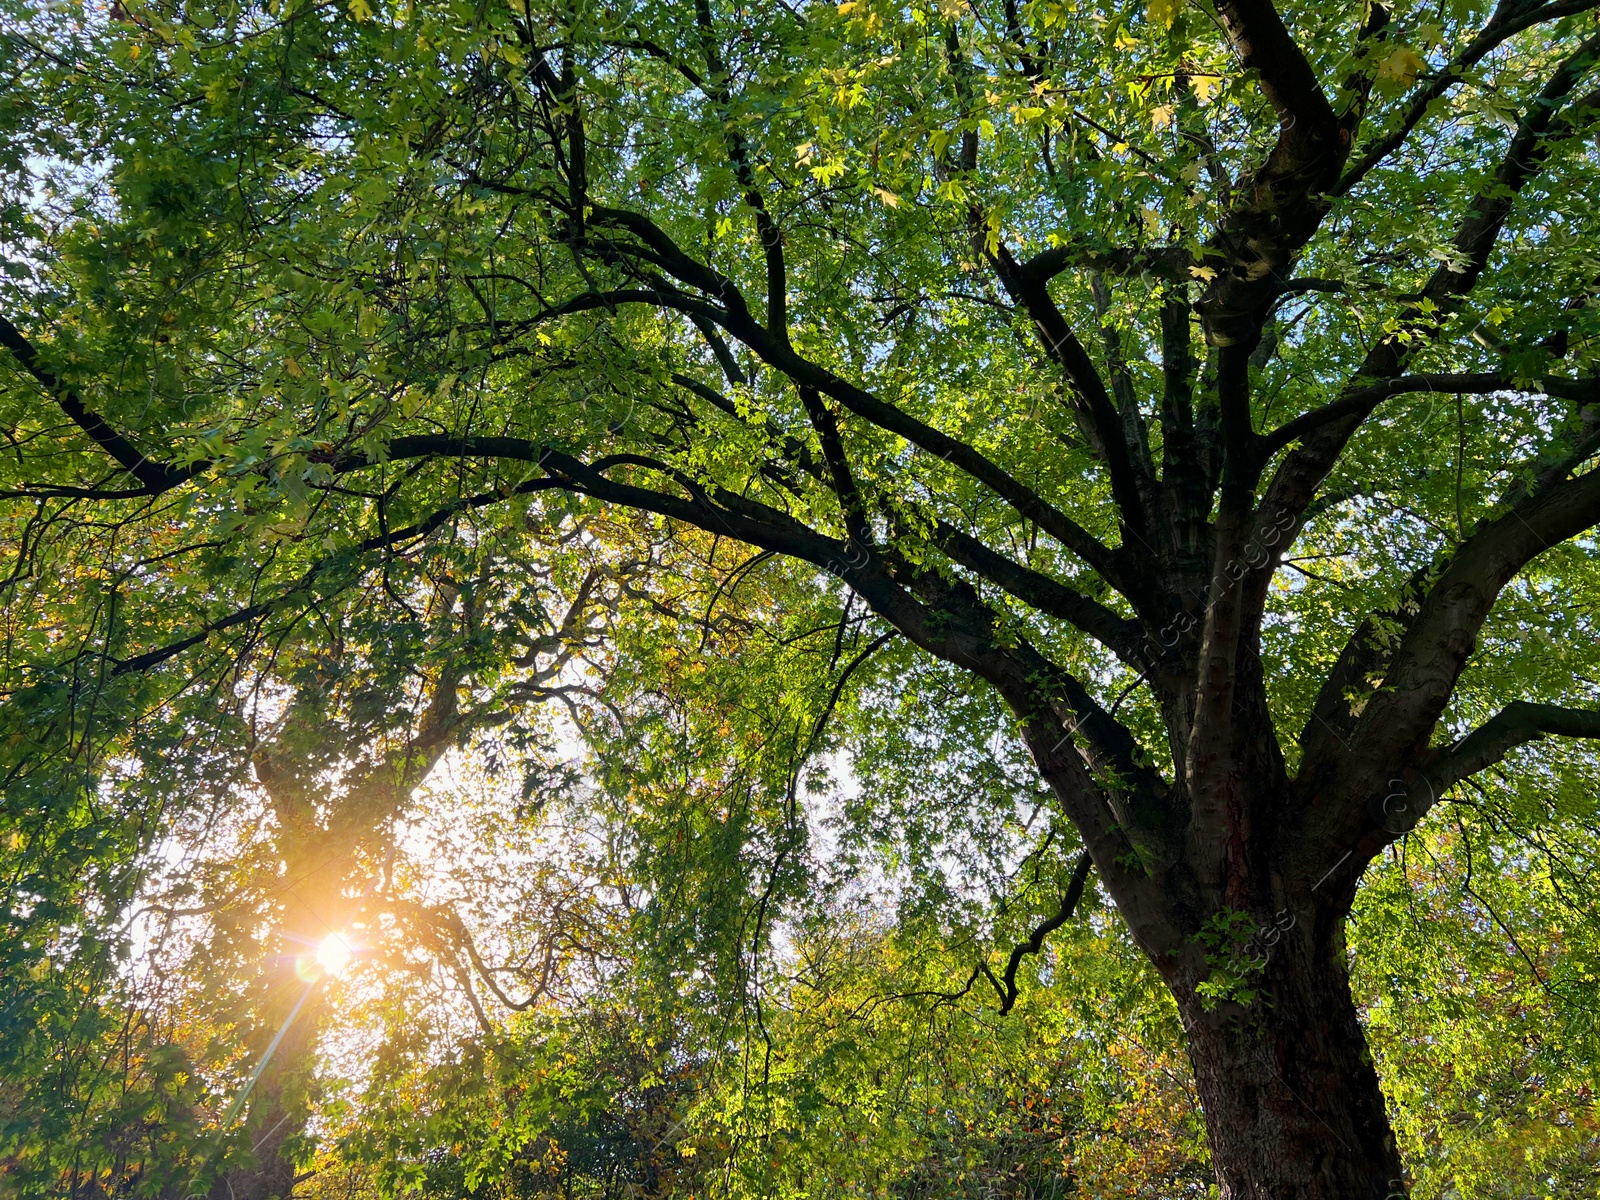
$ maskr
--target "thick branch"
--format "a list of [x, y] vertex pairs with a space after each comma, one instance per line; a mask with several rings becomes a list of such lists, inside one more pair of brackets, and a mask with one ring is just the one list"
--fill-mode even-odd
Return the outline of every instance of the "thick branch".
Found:
[[1455, 238], [1456, 260], [1444, 262], [1424, 290], [1424, 295], [1437, 301], [1465, 295], [1475, 285], [1522, 188], [1542, 170], [1556, 141], [1574, 132], [1583, 115], [1600, 105], [1600, 93], [1592, 92], [1562, 109], [1562, 104], [1600, 56], [1600, 33], [1587, 39], [1554, 73], [1526, 112], [1493, 179], [1475, 199]]
[[[816, 564], [845, 581], [893, 626], [920, 647], [991, 682], [1031, 727], [1042, 721], [1055, 726], [1056, 738], [1038, 754], [1046, 775], [1069, 806], [1069, 814], [1095, 852], [1102, 874], [1125, 888], [1136, 888], [1130, 869], [1116, 862], [1134, 846], [1125, 830], [1142, 840], [1139, 848], [1153, 864], [1163, 861], [1174, 826], [1167, 788], [1159, 773], [1144, 764], [1145, 755], [1134, 736], [1099, 705], [1079, 680], [1056, 666], [1022, 639], [1007, 647], [996, 643], [994, 615], [968, 585], [922, 571], [908, 580], [913, 596], [890, 575], [880, 558], [819, 534], [785, 514], [720, 489], [681, 498], [612, 480], [587, 465], [551, 449], [543, 454], [543, 465], [573, 489], [612, 503], [653, 512]], [[1081, 739], [1081, 750], [1073, 748], [1073, 733]], [[1099, 778], [1117, 782], [1102, 788]], [[1070, 732], [1061, 737], [1062, 722]]]
[[97, 413], [87, 408], [78, 395], [40, 361], [36, 348], [5, 317], [0, 317], [0, 341], [55, 400], [65, 415], [143, 487], [143, 492], [133, 492], [128, 495], [155, 495], [180, 485], [204, 471], [208, 464], [198, 463], [186, 468], [178, 468], [150, 459], [113, 428]]
[[1116, 653], [1121, 660], [1142, 670], [1149, 665], [1150, 649], [1139, 622], [1119, 617], [1115, 612], [1049, 576], [1022, 565], [946, 522], [937, 524], [933, 543], [954, 561], [971, 570], [1019, 600], [1045, 614], [1062, 619]]
[[1348, 639], [1337, 660], [1324, 679], [1299, 740], [1302, 751], [1301, 768], [1297, 782], [1307, 784], [1329, 765], [1337, 762], [1368, 698], [1380, 683], [1400, 639], [1417, 614], [1431, 575], [1426, 567], [1412, 574], [1392, 606], [1368, 614]]
[[[1262, 93], [1274, 109], [1285, 128], [1305, 145], [1327, 135], [1336, 125], [1335, 113], [1303, 52], [1293, 39], [1270, 0], [1223, 0], [1216, 9], [1245, 70], [1258, 71]], [[1292, 143], [1280, 143], [1281, 152], [1289, 153]]]
[[814, 388], [802, 385], [798, 390], [822, 450], [824, 460], [828, 467], [833, 490], [843, 511], [846, 529], [853, 542], [864, 549], [873, 545], [872, 533], [865, 505], [844, 450], [837, 422]]
[[1426, 777], [1438, 791], [1492, 766], [1517, 747], [1550, 736], [1600, 740], [1600, 711], [1575, 709], [1551, 704], [1516, 701], [1508, 705], [1490, 720], [1425, 766]]
[[540, 318], [625, 303], [651, 303], [708, 319], [721, 326], [798, 385], [807, 385], [841, 403], [846, 409], [964, 471], [987, 486], [1137, 603], [1140, 595], [1122, 558], [1036, 493], [971, 446], [932, 427], [798, 354], [788, 343], [777, 340], [751, 316], [739, 290], [730, 280], [684, 254], [668, 235], [643, 216], [622, 210], [595, 208], [590, 220], [625, 228], [650, 247], [658, 263], [681, 282], [718, 298], [724, 309], [668, 289], [625, 289], [608, 293], [580, 295], [543, 313]]
[[[994, 615], [965, 583], [943, 581], [933, 572], [920, 572], [908, 578], [909, 592], [889, 571], [883, 560], [852, 544], [823, 536], [783, 512], [717, 487], [708, 490], [668, 468], [629, 456], [613, 456], [589, 465], [555, 449], [514, 438], [411, 437], [394, 439], [389, 448], [389, 460], [428, 454], [501, 457], [537, 461], [553, 478], [535, 483], [562, 487], [631, 508], [651, 512], [814, 564], [847, 582], [887, 621], [921, 648], [994, 682], [1019, 714], [1042, 709], [1082, 736], [1093, 769], [1120, 781], [1117, 822], [1148, 837], [1147, 850], [1159, 855], [1162, 832], [1172, 830], [1166, 787], [1158, 773], [1143, 764], [1144, 754], [1133, 735], [1101, 707], [1076, 678], [1063, 671], [1023, 641], [1004, 648], [993, 640]], [[1083, 829], [1103, 828], [1109, 820], [1102, 791], [1088, 775], [1074, 773], [1070, 785], [1078, 794], [1073, 819]], [[632, 463], [666, 473], [690, 493], [676, 496], [607, 477], [605, 467]], [[1068, 601], [1064, 587], [1050, 599], [1096, 624], [1115, 617], [1089, 602]], [[353, 457], [335, 465], [343, 471], [371, 464]], [[1112, 857], [1127, 852], [1126, 842], [1106, 847]], [[1050, 706], [1063, 699], [1070, 715], [1064, 717]], [[993, 570], [1003, 561], [992, 555], [982, 561]], [[1035, 587], [1048, 586], [1040, 575], [1029, 582]], [[971, 539], [963, 544], [969, 550], [983, 548]], [[1122, 642], [1125, 633], [1102, 630]]]
[[1175, 284], [1165, 292], [1160, 313], [1163, 384], [1161, 415], [1162, 433], [1162, 477], [1176, 518], [1176, 542], [1181, 556], [1194, 562], [1212, 506], [1205, 458], [1210, 453], [1196, 426], [1193, 401], [1193, 380], [1196, 363], [1192, 348], [1191, 319], [1187, 284]]
[[1143, 497], [1148, 486], [1142, 488], [1137, 462], [1149, 460], [1148, 446], [1130, 447], [1119, 412], [1091, 358], [1042, 282], [1033, 282], [1023, 272], [1007, 248], [1002, 244], [991, 259], [1007, 293], [1028, 312], [1051, 358], [1063, 368], [1073, 391], [1083, 432], [1108, 468], [1113, 496], [1125, 527], [1142, 539], [1150, 527]]
[[1512, 389], [1513, 377], [1507, 373], [1440, 373], [1404, 376], [1348, 391], [1338, 399], [1291, 420], [1264, 435], [1259, 446], [1260, 452], [1267, 457], [1327, 424], [1348, 417], [1356, 416], [1364, 419], [1384, 400], [1397, 395], [1419, 392], [1446, 394], [1483, 394]]
[[[1279, 117], [1280, 130], [1272, 152], [1240, 189], [1241, 200], [1212, 241], [1211, 252], [1228, 264], [1209, 285], [1199, 304], [1209, 341], [1217, 345], [1241, 343], [1252, 349], [1264, 314], [1286, 269], [1320, 224], [1328, 206], [1325, 194], [1336, 178], [1349, 149], [1350, 131], [1342, 127], [1312, 68], [1269, 0], [1224, 0], [1216, 9], [1245, 69], [1257, 71], [1262, 93]], [[1371, 21], [1363, 35], [1372, 36], [1377, 30]]]
[[1137, 391], [1125, 357], [1120, 333], [1110, 318], [1112, 294], [1103, 274], [1095, 271], [1091, 276], [1091, 291], [1097, 316], [1101, 323], [1101, 336], [1106, 365], [1111, 377], [1111, 389], [1121, 423], [1123, 443], [1127, 446], [1145, 514], [1149, 515], [1148, 530], [1165, 555], [1169, 550], [1166, 536], [1169, 529], [1165, 507], [1165, 497], [1157, 482], [1146, 423], [1139, 407]]
[[1188, 283], [1192, 277], [1187, 269], [1194, 263], [1192, 255], [1181, 247], [1135, 247], [1101, 250], [1070, 244], [1060, 244], [1044, 250], [1019, 263], [1019, 271], [1028, 286], [1042, 286], [1064, 270], [1075, 268], [1098, 271], [1109, 275], [1132, 276], [1148, 274], [1176, 283]]
[[[1417, 347], [1437, 335], [1444, 318], [1456, 310], [1479, 278], [1520, 191], [1541, 169], [1555, 140], [1573, 128], [1576, 113], [1600, 103], [1600, 93], [1591, 93], [1560, 114], [1559, 107], [1600, 51], [1600, 34], [1588, 40], [1558, 68], [1523, 118], [1498, 169], [1474, 199], [1454, 241], [1454, 256], [1437, 268], [1422, 291], [1422, 299], [1400, 315], [1400, 324], [1407, 337], [1392, 336], [1372, 348], [1351, 385], [1370, 386], [1399, 377]], [[1370, 410], [1356, 404], [1350, 411], [1299, 435], [1304, 440], [1279, 463], [1260, 507], [1258, 524], [1272, 524], [1294, 534], [1317, 490]], [[1269, 561], [1251, 578], [1252, 606], [1260, 610], [1276, 564]]]
[[732, 114], [732, 95], [727, 85], [729, 74], [717, 42], [708, 0], [695, 0], [695, 13], [706, 61], [710, 87], [709, 93], [721, 110], [719, 115], [728, 147], [728, 153], [743, 192], [745, 202], [752, 210], [765, 261], [767, 290], [767, 329], [781, 344], [788, 345], [787, 284], [782, 234], [770, 213], [756, 181], [748, 146]]
[[1464, 542], [1428, 592], [1417, 615], [1401, 639], [1382, 686], [1367, 705], [1352, 736], [1345, 767], [1357, 794], [1366, 794], [1384, 778], [1425, 757], [1426, 744], [1476, 646], [1478, 633], [1502, 590], [1529, 562], [1550, 548], [1600, 523], [1600, 469], [1535, 495], [1496, 520], [1483, 524]]

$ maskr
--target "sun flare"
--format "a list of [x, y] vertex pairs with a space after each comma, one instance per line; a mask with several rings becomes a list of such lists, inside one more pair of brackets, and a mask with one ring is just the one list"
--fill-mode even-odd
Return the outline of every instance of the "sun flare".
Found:
[[331, 933], [319, 943], [315, 953], [315, 960], [327, 975], [334, 976], [342, 972], [350, 962], [353, 955], [352, 947], [343, 935], [336, 933]]

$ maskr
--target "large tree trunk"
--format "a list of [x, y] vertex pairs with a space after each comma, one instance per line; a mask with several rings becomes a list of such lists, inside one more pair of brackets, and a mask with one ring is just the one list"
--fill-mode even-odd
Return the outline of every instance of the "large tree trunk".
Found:
[[[1253, 994], [1245, 1003], [1202, 997], [1186, 981], [1175, 986], [1204, 1113], [1215, 1170], [1224, 1200], [1386, 1200], [1406, 1194], [1399, 1154], [1387, 1118], [1385, 1102], [1354, 1004], [1343, 960], [1342, 916], [1330, 930], [1293, 928], [1272, 940], [1266, 965], [1248, 977]], [[1259, 939], [1250, 952], [1257, 962], [1263, 953]]]
[[[1386, 1200], [1407, 1195], [1403, 1169], [1381, 1089], [1350, 990], [1344, 929], [1362, 870], [1391, 836], [1382, 829], [1329, 834], [1329, 814], [1366, 807], [1298, 791], [1284, 771], [1263, 706], [1241, 713], [1229, 702], [1231, 754], [1210, 751], [1185, 754], [1190, 713], [1177, 704], [1169, 721], [1186, 776], [1178, 789], [1156, 780], [1141, 795], [1134, 756], [1108, 762], [1123, 774], [1110, 805], [1116, 824], [1077, 820], [1101, 883], [1174, 996], [1184, 1025], [1222, 1200]], [[1024, 727], [1035, 761], [1070, 817], [1093, 792], [1086, 766], [1109, 774], [1102, 762], [1082, 752], [1080, 727], [1045, 716]]]

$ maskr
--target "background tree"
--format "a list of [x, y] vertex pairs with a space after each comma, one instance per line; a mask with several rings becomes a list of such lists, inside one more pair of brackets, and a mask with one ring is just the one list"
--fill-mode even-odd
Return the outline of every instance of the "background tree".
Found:
[[[537, 699], [599, 632], [596, 616], [611, 588], [598, 567], [589, 568], [563, 612], [546, 571], [526, 560], [507, 563], [485, 553], [465, 581], [450, 576], [447, 554], [437, 556], [416, 622], [388, 626], [412, 634], [372, 649], [347, 644], [361, 629], [318, 628], [301, 661], [281, 650], [273, 664], [277, 678], [295, 681], [290, 697], [246, 696], [253, 717], [264, 726], [249, 758], [271, 818], [271, 843], [223, 876], [227, 891], [166, 912], [213, 917], [213, 929], [239, 930], [240, 914], [264, 907], [272, 913], [270, 939], [253, 945], [242, 1025], [253, 1057], [262, 1065], [247, 1087], [250, 1160], [222, 1174], [211, 1190], [237, 1200], [290, 1195], [297, 1178], [317, 1061], [316, 1049], [328, 1015], [323, 979], [364, 948], [360, 929], [397, 919], [452, 964], [470, 992], [478, 975], [508, 1004], [531, 1008], [556, 981], [561, 965], [557, 932], [549, 930], [542, 962], [487, 967], [458, 915], [445, 906], [398, 902], [390, 875], [397, 829], [411, 811], [411, 798], [448, 750], [462, 746], [473, 732], [510, 721], [512, 706]], [[528, 620], [531, 627], [485, 628], [490, 608]], [[198, 951], [212, 960], [206, 974], [215, 983], [217, 944]], [[282, 710], [266, 721], [262, 708]], [[506, 986], [525, 994], [506, 999]]]
[[1545, 738], [1597, 736], [1586, 609], [1600, 499], [1592, 289], [1595, 23], [1589, 2], [1398, 7], [1248, 3], [1085, 11], [1066, 5], [750, 5], [728, 13], [701, 3], [643, 7], [143, 7], [13, 18], [12, 319], [0, 327], [17, 369], [8, 396], [19, 582], [49, 561], [138, 532], [142, 555], [93, 604], [75, 603], [67, 651], [49, 585], [34, 589], [18, 670], [87, 682], [144, 675], [338, 597], [364, 563], [474, 512], [519, 520], [536, 493], [634, 510], [784, 559], [768, 584], [774, 606], [847, 586], [886, 631], [991, 689], [1181, 1015], [1223, 1196], [1390, 1196], [1406, 1183], [1349, 987], [1345, 927], [1363, 871], [1447, 793]]

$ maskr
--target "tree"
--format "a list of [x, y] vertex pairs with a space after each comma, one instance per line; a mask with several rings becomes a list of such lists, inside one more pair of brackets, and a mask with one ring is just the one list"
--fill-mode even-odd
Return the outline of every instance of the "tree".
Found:
[[1456, 787], [1548, 738], [1600, 737], [1600, 712], [1584, 704], [1594, 639], [1545, 652], [1593, 617], [1563, 605], [1591, 582], [1600, 493], [1593, 204], [1596, 26], [1587, 0], [1432, 6], [1219, 4], [1083, 11], [1064, 4], [610, 5], [386, 6], [116, 6], [109, 18], [24, 12], [10, 18], [12, 278], [0, 335], [15, 360], [6, 400], [19, 581], [51, 555], [82, 554], [128, 528], [171, 549], [118, 576], [115, 603], [83, 617], [76, 658], [43, 638], [32, 661], [92, 678], [160, 673], [230, 636], [254, 639], [337, 596], [360, 566], [473, 514], [514, 523], [537, 494], [638, 511], [792, 563], [771, 602], [843, 584], [891, 634], [991, 687], [1181, 1014], [1224, 1197], [1388, 1197], [1405, 1178], [1348, 984], [1344, 925], [1364, 869]]
[[[336, 961], [358, 952], [356, 927], [397, 919], [410, 927], [413, 938], [442, 952], [473, 995], [469, 974], [480, 976], [505, 1005], [527, 1008], [538, 1002], [558, 971], [554, 953], [545, 954], [542, 972], [486, 967], [460, 917], [445, 906], [405, 903], [396, 898], [391, 874], [396, 824], [407, 815], [412, 794], [449, 750], [479, 728], [509, 721], [511, 707], [537, 697], [595, 634], [592, 611], [606, 600], [600, 569], [590, 568], [563, 614], [547, 613], [551, 582], [535, 563], [519, 560], [510, 568], [485, 551], [473, 575], [458, 580], [436, 556], [427, 608], [413, 633], [421, 646], [395, 639], [382, 657], [344, 644], [362, 629], [320, 629], [305, 660], [280, 652], [274, 667], [298, 684], [275, 720], [261, 720], [274, 697], [250, 696], [253, 718], [265, 725], [249, 759], [273, 820], [266, 861], [246, 861], [224, 893], [173, 911], [189, 915], [275, 910], [272, 936], [247, 966], [248, 1018], [259, 1068], [237, 1105], [249, 1100], [250, 1161], [225, 1171], [211, 1191], [239, 1200], [290, 1195], [300, 1174], [294, 1154], [305, 1134], [308, 1084], [315, 1073], [317, 1040], [328, 1019], [324, 978], [334, 969], [323, 950], [331, 938]], [[509, 636], [524, 653], [511, 655], [482, 621], [493, 599], [497, 610], [535, 618]], [[529, 994], [513, 1001], [502, 991], [503, 976], [531, 975]]]

